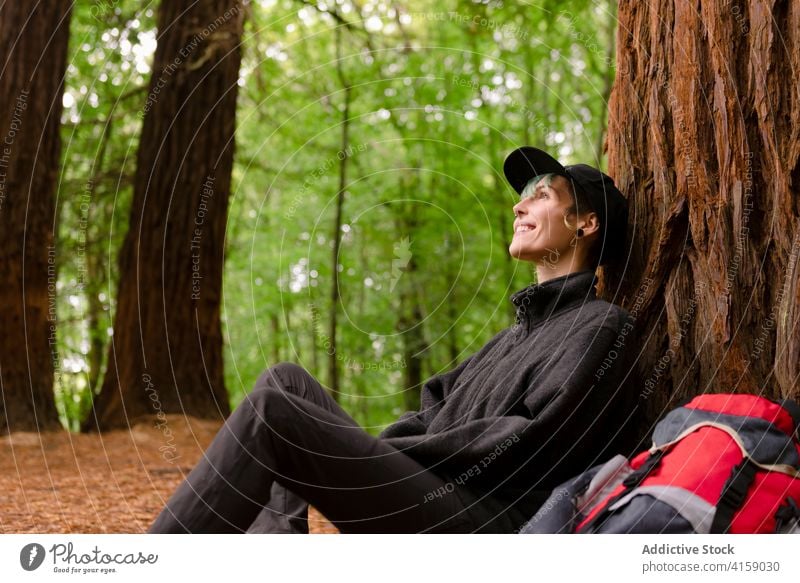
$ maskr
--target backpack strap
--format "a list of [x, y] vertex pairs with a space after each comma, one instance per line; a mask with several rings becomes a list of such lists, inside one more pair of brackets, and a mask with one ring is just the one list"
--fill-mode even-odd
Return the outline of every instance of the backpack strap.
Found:
[[794, 423], [795, 430], [796, 434], [800, 428], [800, 405], [797, 401], [790, 399], [783, 399], [777, 402], [788, 412], [792, 419]]
[[755, 477], [758, 467], [749, 457], [745, 456], [742, 461], [732, 469], [731, 474], [724, 486], [719, 500], [710, 531], [713, 534], [726, 534], [730, 528], [733, 517], [744, 501], [748, 491]]

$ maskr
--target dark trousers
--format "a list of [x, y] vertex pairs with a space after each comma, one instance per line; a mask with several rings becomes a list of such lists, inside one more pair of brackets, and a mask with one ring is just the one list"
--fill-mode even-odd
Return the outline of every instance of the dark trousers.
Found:
[[430, 471], [415, 460], [366, 432], [340, 407], [313, 376], [295, 363], [280, 363], [266, 370], [242, 403], [232, 412], [201, 459], [173, 494], [147, 532], [151, 533], [272, 533], [308, 533], [307, 514], [309, 501], [343, 533], [407, 533], [514, 532], [528, 519], [493, 498], [476, 493]]

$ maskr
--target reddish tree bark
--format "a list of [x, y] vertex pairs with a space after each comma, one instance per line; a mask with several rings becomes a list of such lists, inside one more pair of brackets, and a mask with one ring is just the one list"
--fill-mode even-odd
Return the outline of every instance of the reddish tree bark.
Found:
[[0, 433], [15, 430], [42, 430], [60, 427], [53, 392], [53, 376], [59, 365], [56, 350], [56, 306], [55, 191], [59, 174], [60, 144], [59, 132], [72, 2], [65, 0], [54, 0], [49, 2], [0, 2], [0, 199], [0, 352]]
[[663, 0], [649, 3], [627, 1], [620, 3], [616, 79], [610, 102], [608, 149], [609, 171], [630, 201], [631, 244], [627, 271], [605, 274], [605, 294], [618, 300], [636, 315], [641, 342], [629, 345], [640, 353], [636, 371], [643, 405], [643, 428], [679, 398], [705, 392], [751, 392], [773, 397], [800, 397], [800, 271], [797, 266], [800, 240], [800, 87], [796, 81], [800, 63], [800, 2], [752, 0], [689, 2]]
[[223, 418], [231, 412], [224, 384], [220, 313], [225, 232], [234, 148], [234, 135], [243, 13], [240, 0], [178, 0], [160, 3], [158, 19], [159, 35], [139, 148], [130, 225], [120, 256], [120, 283], [107, 374], [83, 429], [88, 430], [126, 426], [135, 416], [180, 413], [206, 418]]

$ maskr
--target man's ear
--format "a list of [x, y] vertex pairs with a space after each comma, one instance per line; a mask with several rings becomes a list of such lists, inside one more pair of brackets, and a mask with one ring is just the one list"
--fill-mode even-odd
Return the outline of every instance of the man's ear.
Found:
[[581, 216], [577, 226], [582, 229], [585, 237], [599, 231], [600, 227], [599, 219], [595, 211]]

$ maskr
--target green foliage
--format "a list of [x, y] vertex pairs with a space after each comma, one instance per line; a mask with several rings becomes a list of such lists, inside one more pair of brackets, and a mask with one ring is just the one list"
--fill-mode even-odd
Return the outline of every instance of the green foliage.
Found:
[[[504, 154], [525, 142], [545, 148], [566, 160], [603, 164], [598, 152], [613, 67], [614, 3], [581, 1], [528, 4], [451, 0], [435, 5], [415, 0], [400, 3], [302, 2], [295, 0], [264, 0], [248, 4], [240, 83], [235, 167], [227, 233], [223, 307], [226, 384], [235, 407], [263, 369], [280, 361], [298, 362], [327, 385], [331, 289], [334, 276], [339, 279], [337, 342], [343, 406], [373, 434], [405, 410], [405, 379], [408, 355], [422, 360], [423, 379], [452, 368], [512, 320], [508, 295], [531, 281], [533, 269], [508, 257], [514, 193], [501, 177]], [[116, 257], [125, 232], [142, 106], [155, 36], [153, 10], [128, 2], [101, 2], [76, 9], [67, 90], [75, 102], [64, 110], [64, 172], [60, 189], [59, 353], [71, 368], [57, 383], [65, 423], [73, 427], [87, 406], [92, 353], [101, 345], [100, 366], [104, 367], [117, 273]], [[350, 86], [346, 183], [339, 256], [333, 268], [333, 229], [339, 185], [345, 84]], [[79, 287], [81, 247], [101, 278]], [[96, 185], [85, 227], [81, 227], [80, 194], [89, 182]], [[88, 324], [89, 295], [99, 299], [100, 315]], [[423, 340], [424, 350], [409, 349], [411, 338]], [[100, 156], [107, 119], [114, 120]], [[341, 59], [337, 59], [336, 28], [341, 38]]]

